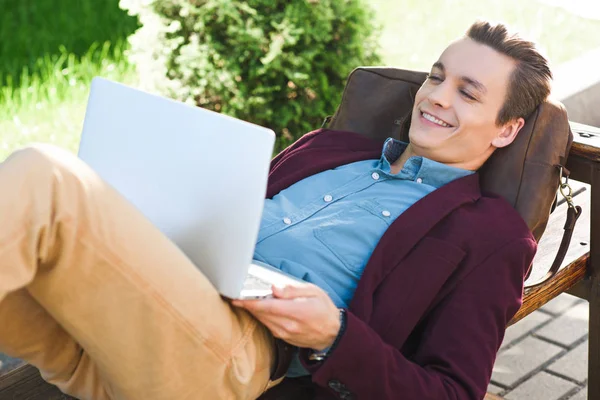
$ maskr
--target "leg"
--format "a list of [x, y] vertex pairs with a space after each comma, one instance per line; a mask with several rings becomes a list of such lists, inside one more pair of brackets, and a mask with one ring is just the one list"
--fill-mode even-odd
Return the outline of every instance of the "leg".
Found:
[[98, 374], [98, 370], [91, 361], [88, 356], [69, 334], [37, 303], [24, 288], [7, 295], [0, 305], [0, 320], [3, 324], [0, 342], [0, 349], [11, 352], [12, 356], [27, 360], [33, 365], [42, 367], [41, 373], [43, 378], [48, 382], [58, 386], [61, 390], [86, 395], [82, 397], [100, 400], [110, 399], [104, 389], [103, 380]]
[[596, 163], [591, 166], [591, 179], [589, 183], [591, 184], [591, 209], [590, 238], [591, 242], [590, 257], [590, 264], [588, 268], [590, 274], [591, 286], [588, 300], [589, 302], [589, 336], [588, 355], [589, 359], [588, 364], [588, 399], [593, 400], [600, 400], [600, 383], [598, 380], [600, 373], [600, 223], [600, 166]]
[[[77, 388], [101, 385], [109, 397], [123, 399], [256, 398], [266, 386], [274, 356], [271, 335], [248, 314], [230, 307], [188, 259], [135, 209], [74, 156], [54, 148], [38, 147], [15, 154], [0, 167], [0, 220], [4, 222], [0, 232], [0, 315], [5, 322], [13, 318], [11, 295], [25, 288], [19, 296], [29, 294], [73, 341], [70, 345], [82, 349], [88, 364], [79, 375], [62, 378], [61, 388], [79, 397], [93, 397], [92, 392], [76, 393]], [[12, 342], [13, 354], [20, 352], [13, 343], [19, 339], [0, 331], [0, 350], [10, 354], [12, 350], [3, 348]], [[31, 358], [42, 371], [47, 370], [38, 351]], [[48, 375], [59, 376], [65, 371], [45, 371]], [[92, 384], [70, 381], [89, 380]]]
[[600, 381], [597, 380], [600, 373], [600, 279], [597, 277], [592, 277], [589, 304], [589, 320], [588, 367], [588, 399], [593, 400], [600, 400]]

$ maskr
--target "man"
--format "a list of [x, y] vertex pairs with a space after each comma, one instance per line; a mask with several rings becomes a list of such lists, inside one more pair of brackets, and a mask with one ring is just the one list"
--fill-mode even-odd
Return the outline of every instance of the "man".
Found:
[[[0, 168], [0, 217], [3, 222], [0, 236], [0, 351], [25, 359], [40, 369], [45, 379], [74, 396], [93, 399], [139, 399], [256, 398], [273, 383], [282, 367], [289, 377], [309, 376], [317, 398], [416, 399], [482, 399], [506, 325], [520, 306], [524, 275], [535, 253], [536, 243], [522, 219], [502, 198], [481, 193], [476, 172], [496, 149], [510, 144], [524, 124], [524, 118], [548, 97], [551, 74], [546, 61], [530, 42], [508, 35], [504, 26], [478, 23], [444, 51], [416, 96], [407, 145], [391, 139], [379, 144], [354, 133], [320, 130], [306, 135], [273, 160], [264, 214], [254, 257], [313, 283], [295, 287], [274, 288], [274, 300], [226, 302], [181, 252], [114, 191], [76, 158], [54, 148], [38, 147], [15, 153]], [[279, 338], [301, 349], [288, 365], [273, 338]]]

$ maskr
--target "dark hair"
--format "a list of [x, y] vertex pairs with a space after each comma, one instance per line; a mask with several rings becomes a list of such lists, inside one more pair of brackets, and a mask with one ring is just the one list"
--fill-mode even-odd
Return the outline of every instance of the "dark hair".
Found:
[[507, 27], [502, 24], [492, 24], [486, 21], [477, 21], [468, 29], [466, 36], [479, 43], [486, 45], [516, 61], [516, 67], [511, 76], [504, 104], [497, 118], [497, 124], [501, 125], [520, 117], [524, 118], [533, 112], [538, 105], [545, 101], [550, 92], [552, 75], [546, 59], [536, 48], [534, 43], [526, 40], [516, 34], [509, 33]]

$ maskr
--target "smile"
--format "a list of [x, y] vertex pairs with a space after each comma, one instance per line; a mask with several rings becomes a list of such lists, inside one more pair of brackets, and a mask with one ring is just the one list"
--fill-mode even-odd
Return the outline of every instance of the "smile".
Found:
[[442, 127], [451, 127], [453, 126], [440, 119], [432, 115], [425, 112], [420, 112], [423, 117], [423, 118], [433, 123]]

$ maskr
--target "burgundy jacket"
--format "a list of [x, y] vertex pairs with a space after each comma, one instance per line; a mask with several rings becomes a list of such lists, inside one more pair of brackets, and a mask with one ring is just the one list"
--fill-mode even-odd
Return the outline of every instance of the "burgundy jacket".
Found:
[[[484, 397], [498, 349], [501, 344], [507, 324], [521, 305], [524, 278], [536, 250], [536, 243], [524, 221], [506, 201], [495, 195], [480, 193], [478, 173], [450, 182], [423, 198], [398, 217], [382, 237], [368, 262], [347, 312], [347, 327], [336, 348], [323, 363], [310, 365], [307, 359], [307, 351], [301, 351], [301, 359], [312, 374], [312, 384], [316, 398], [433, 400], [450, 399], [480, 400]], [[355, 133], [322, 129], [307, 134], [272, 160], [267, 197], [271, 197], [298, 181], [325, 170], [356, 161], [380, 158], [383, 144]]]

